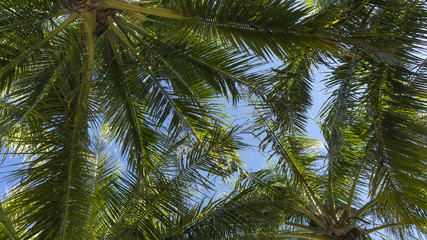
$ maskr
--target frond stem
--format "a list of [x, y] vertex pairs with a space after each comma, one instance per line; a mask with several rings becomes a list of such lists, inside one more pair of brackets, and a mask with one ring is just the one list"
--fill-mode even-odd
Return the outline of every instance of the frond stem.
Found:
[[189, 20], [192, 18], [188, 18], [182, 15], [177, 11], [171, 9], [155, 8], [149, 8], [135, 5], [124, 2], [109, 0], [98, 0], [102, 2], [100, 6], [109, 8], [113, 8], [125, 11], [139, 12], [140, 13], [157, 16], [173, 19], [180, 20]]
[[[138, 150], [138, 154], [142, 153], [143, 144], [141, 141], [142, 137], [142, 133], [137, 125], [137, 113], [133, 105], [131, 104], [126, 104], [126, 107], [130, 113], [131, 118], [130, 120], [132, 128], [134, 128], [137, 136], [136, 138], [137, 144], [141, 149]], [[107, 33], [112, 44], [111, 45], [115, 55], [117, 64], [119, 65], [119, 68], [123, 75], [124, 75], [123, 70], [123, 63], [121, 55], [114, 37], [113, 38], [110, 31], [107, 32]], [[122, 82], [120, 82], [120, 85], [123, 89], [125, 98], [126, 98], [129, 103], [132, 101], [129, 86], [126, 80]], [[153, 170], [154, 168], [150, 162], [148, 162], [148, 163]]]
[[396, 224], [386, 224], [388, 225], [384, 225], [377, 227], [367, 230], [368, 235], [369, 234], [383, 229], [394, 227], [398, 225]]
[[314, 227], [310, 227], [305, 225], [289, 222], [282, 222], [283, 225], [285, 225], [294, 227], [303, 229], [308, 230], [312, 232], [316, 232], [320, 233], [321, 231], [322, 233], [325, 232], [320, 229]]
[[372, 200], [370, 201], [360, 208], [356, 213], [354, 217], [354, 218], [358, 218], [359, 217], [363, 214], [371, 207], [376, 203], [376, 200]]
[[75, 146], [77, 143], [80, 132], [79, 132], [82, 125], [81, 120], [82, 115], [87, 114], [82, 112], [87, 108], [87, 101], [89, 96], [90, 88], [90, 84], [92, 80], [95, 60], [95, 28], [96, 24], [94, 15], [87, 11], [81, 13], [83, 18], [85, 18], [85, 22], [84, 20], [87, 36], [87, 52], [88, 50], [87, 67], [86, 76], [83, 77], [85, 81], [81, 84], [81, 88], [79, 92], [77, 109], [74, 118], [74, 127], [72, 137], [71, 146], [71, 153], [69, 166], [68, 173], [66, 198], [65, 199], [65, 210], [64, 215], [62, 236], [62, 240], [65, 240], [67, 236], [67, 232], [69, 209], [69, 205], [71, 196], [71, 187], [73, 160], [74, 156]]
[[144, 67], [149, 74], [154, 84], [157, 86], [167, 99], [168, 101], [175, 110], [175, 111], [178, 115], [185, 123], [192, 133], [198, 140], [198, 142], [202, 142], [196, 131], [188, 121], [182, 113], [180, 109], [176, 105], [173, 100], [169, 95], [162, 85], [156, 81], [156, 77], [155, 75], [139, 54], [137, 52], [133, 45], [128, 39], [124, 33], [117, 27], [117, 23], [114, 22], [110, 16], [108, 20], [109, 21], [107, 21], [110, 27], [119, 37], [126, 45], [132, 53]]
[[[263, 115], [259, 110], [258, 106], [256, 101], [249, 97], [250, 101], [252, 102], [255, 107], [255, 108], [260, 115], [265, 125], [270, 133], [273, 137], [276, 143], [278, 143], [280, 149], [282, 153], [287, 161], [291, 166], [291, 167], [294, 171], [297, 178], [301, 181], [314, 204], [320, 211], [328, 221], [332, 222], [331, 216], [320, 201], [316, 196], [314, 192], [305, 179], [301, 172], [298, 168], [294, 162], [292, 158], [283, 146], [268, 122]], [[322, 227], [326, 227], [325, 223], [319, 220], [319, 224], [321, 222]]]
[[356, 189], [357, 184], [359, 181], [360, 176], [365, 165], [366, 159], [368, 158], [364, 157], [355, 177], [353, 183], [351, 190], [350, 190], [348, 199], [346, 211], [347, 211], [347, 216], [351, 216], [351, 208], [353, 199]]

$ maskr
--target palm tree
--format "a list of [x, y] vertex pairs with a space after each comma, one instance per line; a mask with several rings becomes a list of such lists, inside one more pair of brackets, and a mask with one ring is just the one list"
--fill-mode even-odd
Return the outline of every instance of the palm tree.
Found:
[[258, 219], [253, 221], [266, 224], [250, 234], [242, 235], [248, 238], [259, 238], [350, 239], [368, 239], [376, 231], [389, 228], [397, 239], [420, 239], [427, 231], [427, 195], [426, 191], [427, 169], [426, 123], [424, 115], [426, 110], [426, 77], [425, 60], [419, 57], [419, 52], [425, 52], [425, 28], [426, 18], [425, 5], [416, 1], [381, 1], [369, 2], [335, 1], [324, 8], [351, 8], [353, 15], [338, 19], [331, 27], [347, 39], [353, 56], [344, 56], [329, 64], [332, 73], [325, 81], [326, 87], [333, 90], [329, 101], [323, 105], [321, 126], [326, 142], [326, 156], [317, 155], [310, 149], [311, 143], [304, 139], [305, 112], [310, 102], [311, 67], [323, 62], [324, 58], [316, 54], [300, 54], [295, 56], [281, 68], [276, 70], [276, 84], [265, 86], [273, 89], [266, 99], [255, 95], [249, 99], [258, 111], [257, 129], [261, 132], [256, 136], [264, 138], [261, 146], [271, 148], [279, 163], [271, 170], [265, 170], [242, 177], [244, 181], [236, 184], [243, 187], [235, 194], [241, 198], [251, 192], [243, 202], [256, 202], [247, 208], [257, 209], [261, 219], [263, 212], [271, 223]]
[[[422, 190], [424, 159], [414, 156], [425, 152], [419, 140], [425, 134], [418, 131], [417, 114], [423, 112], [423, 68], [416, 74], [404, 74], [415, 62], [407, 52], [418, 44], [415, 38], [424, 38], [421, 30], [426, 17], [419, 3], [377, 3], [338, 1], [310, 16], [310, 10], [293, 1], [172, 0], [168, 1], [74, 0], [7, 0], [0, 3], [0, 129], [0, 145], [7, 154], [23, 154], [26, 158], [23, 167], [10, 176], [20, 181], [5, 204], [6, 214], [13, 218], [4, 225], [8, 236], [26, 239], [84, 239], [105, 234], [112, 237], [165, 239], [216, 235], [207, 231], [211, 219], [227, 201], [191, 206], [181, 204], [186, 198], [174, 193], [185, 188], [194, 177], [200, 184], [206, 180], [192, 170], [181, 175], [185, 181], [178, 180], [166, 173], [186, 168], [199, 158], [204, 160], [197, 167], [211, 175], [226, 177], [237, 169], [235, 142], [221, 136], [229, 136], [226, 116], [213, 100], [220, 95], [238, 101], [243, 91], [262, 99], [261, 119], [268, 122], [272, 132], [277, 128], [282, 136], [303, 132], [306, 110], [310, 103], [308, 75], [312, 66], [331, 58], [344, 64], [336, 73], [342, 88], [336, 95], [345, 98], [344, 90], [355, 90], [346, 85], [354, 71], [365, 71], [358, 77], [364, 85], [355, 85], [358, 91], [367, 90], [358, 101], [348, 102], [370, 114], [356, 119], [364, 131], [362, 140], [370, 140], [364, 165], [376, 170], [371, 195], [378, 199], [380, 212], [388, 215], [394, 225], [421, 224], [422, 218], [408, 219], [402, 224], [397, 220], [418, 208], [425, 212], [424, 197], [412, 193]], [[100, 124], [109, 137], [119, 144], [131, 172], [117, 183], [115, 174], [111, 174], [111, 189], [122, 194], [111, 194], [109, 190], [96, 195], [97, 164], [97, 156], [91, 147], [94, 140], [88, 132]], [[352, 162], [338, 155], [349, 143], [341, 124], [354, 124], [354, 119], [340, 118], [349, 108], [345, 100], [332, 105], [325, 132], [328, 141], [336, 140], [339, 144], [332, 144], [330, 172], [341, 170], [339, 161]], [[323, 228], [336, 223], [330, 219], [322, 220], [335, 205], [329, 201], [326, 208], [305, 183], [305, 189], [318, 208], [310, 218]], [[273, 77], [249, 71], [260, 64], [257, 59], [267, 60], [275, 56], [288, 64]], [[170, 164], [164, 150], [171, 146], [179, 146], [187, 165]], [[388, 203], [401, 193], [400, 185], [394, 185], [390, 195], [382, 194], [385, 187], [393, 183], [397, 178], [409, 193], [407, 201]], [[260, 226], [240, 223], [220, 232], [224, 236], [237, 236], [248, 226], [248, 231]], [[411, 138], [401, 134], [394, 138], [392, 126], [395, 122], [402, 134], [411, 123]], [[392, 18], [385, 30], [372, 30], [389, 14]], [[406, 169], [397, 158], [399, 151], [413, 162]], [[304, 182], [305, 175], [298, 175], [297, 167], [289, 163], [297, 181]], [[87, 226], [98, 226], [114, 229], [112, 233], [104, 230], [89, 231]], [[332, 176], [325, 199], [333, 199]], [[384, 144], [395, 143], [403, 139], [405, 144], [399, 149]], [[102, 210], [104, 198], [116, 203]], [[277, 125], [270, 126], [271, 119], [263, 117], [266, 110]], [[106, 222], [100, 225], [96, 220], [102, 214]], [[403, 149], [417, 149], [416, 153], [407, 154]], [[391, 95], [400, 97], [397, 102], [389, 101]], [[391, 15], [391, 9], [397, 6], [400, 12]], [[201, 219], [199, 215], [206, 215], [206, 221], [192, 221]], [[88, 203], [102, 201], [94, 208]], [[379, 81], [370, 81], [375, 76]]]
[[[205, 173], [215, 174], [221, 176], [235, 170], [222, 167], [229, 164], [231, 158], [239, 158], [235, 155], [235, 150], [241, 148], [234, 136], [236, 130], [218, 132], [215, 139], [203, 139], [202, 143], [196, 143], [192, 144], [168, 141], [166, 145], [160, 150], [165, 160], [159, 168], [148, 176], [137, 174], [122, 167], [122, 163], [108, 151], [110, 143], [105, 138], [105, 132], [91, 134], [92, 143], [89, 150], [94, 154], [87, 158], [86, 166], [90, 169], [78, 188], [86, 198], [76, 212], [75, 208], [69, 215], [78, 219], [69, 222], [68, 228], [73, 239], [181, 239], [188, 234], [188, 227], [203, 218], [204, 214], [221, 204], [224, 200], [212, 201], [208, 204], [203, 203], [203, 196], [198, 193], [206, 194], [214, 188], [214, 180]], [[44, 228], [43, 223], [37, 222], [35, 226], [27, 226], [35, 215], [27, 213], [32, 212], [35, 204], [22, 197], [28, 194], [19, 183], [1, 205], [0, 224], [0, 239], [47, 239], [51, 236], [50, 229], [44, 229], [35, 236], [34, 231], [38, 228]], [[212, 148], [220, 150], [221, 154], [212, 155]], [[198, 236], [209, 236], [207, 232], [201, 232]], [[234, 164], [234, 168], [239, 165]]]
[[[96, 159], [91, 144], [90, 130], [99, 124], [107, 132], [107, 136], [118, 144], [132, 174], [150, 185], [156, 185], [166, 161], [162, 154], [165, 142], [205, 145], [206, 138], [213, 142], [228, 128], [226, 115], [213, 100], [221, 95], [236, 101], [240, 98], [240, 86], [256, 92], [256, 83], [265, 79], [265, 75], [249, 72], [260, 63], [257, 59], [268, 59], [274, 56], [286, 56], [300, 50], [337, 53], [340, 47], [325, 29], [331, 18], [306, 17], [309, 10], [294, 2], [268, 1], [200, 1], [178, 0], [167, 1], [75, 0], [7, 0], [0, 3], [0, 144], [3, 154], [25, 156], [23, 167], [13, 172], [10, 178], [20, 180], [9, 199], [13, 215], [20, 216], [18, 232], [23, 239], [83, 239], [91, 235], [81, 223], [93, 218], [88, 202], [93, 200], [92, 191], [88, 186], [96, 171], [91, 159]], [[229, 152], [227, 162], [219, 161], [221, 154], [219, 147], [210, 147], [210, 153], [219, 169], [205, 166], [210, 175], [228, 176], [239, 161]], [[225, 141], [230, 149], [234, 149], [232, 142]]]
[[[362, 152], [353, 157], [352, 161], [348, 159], [350, 154], [333, 167], [336, 172], [342, 170], [341, 174], [331, 173], [330, 160], [326, 161], [324, 165], [318, 165], [325, 157], [315, 150], [316, 142], [305, 138], [293, 139], [281, 137], [279, 141], [283, 143], [275, 149], [279, 161], [270, 168], [251, 173], [242, 171], [233, 193], [227, 196], [230, 200], [222, 209], [222, 217], [236, 216], [236, 224], [229, 227], [233, 229], [236, 235], [233, 239], [312, 239], [331, 240], [335, 239], [352, 240], [377, 239], [422, 239], [426, 231], [425, 224], [426, 218], [422, 203], [408, 205], [408, 210], [404, 212], [399, 209], [400, 205], [384, 206], [384, 195], [388, 194], [387, 188], [377, 195], [369, 194], [372, 188], [369, 183], [372, 174], [367, 168], [368, 164], [364, 164], [357, 158], [364, 157]], [[411, 196], [406, 196], [401, 199], [415, 197], [426, 199], [425, 193], [419, 192]], [[353, 143], [364, 143], [359, 139], [353, 139]], [[393, 210], [394, 218], [388, 215]], [[409, 190], [403, 186], [403, 191]]]

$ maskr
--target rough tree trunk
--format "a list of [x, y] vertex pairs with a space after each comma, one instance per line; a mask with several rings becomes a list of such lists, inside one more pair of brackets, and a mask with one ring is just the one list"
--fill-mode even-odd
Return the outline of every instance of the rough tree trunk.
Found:
[[[82, 11], [87, 10], [90, 6], [87, 5], [88, 0], [58, 0], [59, 5], [64, 9], [74, 12], [78, 12]], [[89, 0], [91, 2], [89, 3], [93, 3], [97, 1], [95, 0]]]
[[[341, 240], [367, 240], [368, 236], [367, 232], [358, 226], [351, 223], [351, 219], [356, 215], [357, 210], [353, 208], [351, 210], [350, 216], [347, 216], [347, 206], [336, 206], [334, 211], [337, 211], [337, 215], [338, 221], [335, 223], [328, 222], [326, 216], [318, 215], [315, 216], [322, 221], [326, 227], [326, 228], [321, 227], [317, 222], [312, 219], [309, 220], [309, 226], [317, 228], [323, 231], [325, 236], [333, 236]], [[325, 209], [327, 209], [329, 213], [333, 212], [329, 210], [329, 204], [324, 204]], [[363, 222], [363, 219], [358, 219]]]
[[[58, 0], [59, 5], [64, 9], [72, 12], [76, 12], [89, 11], [95, 14], [96, 20], [96, 26], [95, 35], [100, 38], [105, 32], [108, 28], [108, 23], [106, 22], [109, 17], [113, 17], [119, 10], [115, 9], [96, 6], [97, 0]], [[124, 2], [126, 0], [118, 0]]]

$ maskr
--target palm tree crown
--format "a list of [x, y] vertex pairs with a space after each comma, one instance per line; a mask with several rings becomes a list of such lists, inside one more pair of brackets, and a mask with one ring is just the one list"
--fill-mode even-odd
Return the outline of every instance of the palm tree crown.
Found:
[[[426, 110], [425, 62], [415, 53], [425, 45], [426, 6], [418, 1], [361, 1], [339, 0], [319, 5], [317, 13], [297, 1], [265, 0], [175, 0], [143, 1], [108, 0], [5, 0], [0, 3], [0, 147], [5, 154], [26, 156], [22, 167], [11, 174], [10, 178], [19, 180], [2, 205], [0, 236], [6, 239], [209, 239], [259, 237], [297, 237], [317, 239], [364, 238], [376, 227], [365, 231], [360, 224], [367, 213], [376, 216], [397, 232], [411, 229], [426, 232], [426, 128], [424, 115]], [[226, 178], [241, 170], [238, 150], [246, 145], [238, 141], [235, 128], [229, 124], [229, 118], [216, 101], [219, 96], [235, 102], [244, 99], [256, 107], [253, 132], [259, 131], [263, 146], [270, 146], [279, 158], [278, 169], [242, 175], [233, 192], [227, 197], [206, 203], [192, 203], [200, 194], [212, 188], [215, 177]], [[314, 171], [316, 157], [308, 153], [309, 140], [304, 140], [307, 110], [311, 103], [312, 69], [326, 63], [331, 69], [331, 75], [325, 82], [334, 91], [323, 112], [323, 131], [328, 148], [326, 170], [321, 174]], [[118, 145], [128, 170], [123, 170], [109, 154], [98, 135]], [[267, 73], [253, 71], [273, 58], [279, 59], [284, 65]], [[357, 195], [366, 185], [371, 202], [362, 207]], [[302, 229], [307, 232], [271, 234], [284, 226]], [[300, 204], [290, 203], [289, 198], [300, 196]]]

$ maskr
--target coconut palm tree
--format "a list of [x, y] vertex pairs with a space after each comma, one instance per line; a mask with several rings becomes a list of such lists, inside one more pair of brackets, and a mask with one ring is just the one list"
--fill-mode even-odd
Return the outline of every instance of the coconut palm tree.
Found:
[[[86, 167], [92, 171], [87, 171], [79, 186], [80, 196], [85, 198], [75, 204], [69, 204], [73, 208], [70, 212], [70, 221], [67, 227], [70, 232], [70, 239], [180, 239], [188, 234], [187, 228], [202, 218], [205, 212], [210, 212], [217, 205], [222, 205], [223, 200], [213, 201], [208, 204], [203, 204], [203, 196], [214, 188], [214, 180], [206, 174], [226, 175], [235, 170], [222, 167], [229, 164], [231, 158], [239, 158], [235, 155], [235, 150], [242, 147], [235, 138], [235, 130], [218, 132], [215, 139], [203, 139], [202, 143], [196, 143], [192, 144], [168, 141], [161, 150], [164, 160], [155, 172], [151, 172], [149, 176], [139, 174], [124, 168], [116, 156], [109, 152], [109, 144], [105, 137], [105, 133], [91, 133], [92, 142], [90, 148], [92, 155], [87, 157]], [[45, 203], [44, 207], [23, 198], [28, 195], [28, 191], [23, 184], [18, 184], [8, 194], [7, 199], [1, 204], [0, 225], [0, 239], [49, 239], [52, 235], [52, 228], [47, 228], [48, 218], [53, 216], [45, 215], [44, 222], [38, 222], [31, 219], [35, 217], [34, 207], [45, 208], [50, 202]], [[221, 154], [212, 155], [212, 148], [220, 150]], [[46, 195], [50, 195], [49, 189], [44, 189]], [[209, 233], [217, 237], [219, 233]], [[46, 187], [46, 183], [38, 188]], [[34, 227], [28, 225], [34, 223]], [[202, 236], [208, 236], [207, 232]], [[239, 166], [234, 164], [234, 168]]]
[[[95, 171], [90, 159], [94, 159], [89, 131], [101, 123], [109, 138], [117, 142], [132, 174], [152, 184], [162, 177], [159, 172], [166, 163], [162, 155], [166, 141], [200, 145], [207, 139], [214, 141], [219, 133], [228, 128], [225, 115], [213, 99], [222, 96], [238, 101], [240, 95], [239, 87], [243, 86], [253, 92], [257, 90], [256, 83], [266, 77], [249, 71], [260, 63], [256, 59], [268, 59], [275, 55], [284, 56], [301, 50], [337, 53], [340, 47], [325, 29], [329, 20], [305, 17], [309, 11], [295, 2], [267, 1], [194, 1], [182, 0], [164, 1], [78, 0], [8, 0], [0, 2], [0, 143], [3, 154], [24, 156], [25, 160], [21, 168], [13, 172], [10, 178], [18, 180], [15, 192], [9, 200], [21, 221], [19, 232], [25, 231], [24, 239], [80, 239], [90, 235], [81, 223], [90, 218], [91, 191], [87, 186]], [[238, 161], [229, 154], [228, 162], [216, 162], [222, 170], [206, 167], [210, 175], [226, 176]], [[211, 147], [210, 153], [215, 161], [222, 154], [219, 148]]]
[[[379, 191], [378, 195], [372, 194], [372, 183], [369, 182], [372, 174], [361, 146], [365, 143], [353, 135], [352, 143], [354, 148], [359, 148], [358, 156], [348, 147], [345, 154], [345, 158], [334, 166], [335, 173], [331, 171], [331, 154], [324, 156], [312, 147], [319, 143], [304, 138], [294, 139], [281, 137], [276, 139], [282, 143], [275, 146], [277, 161], [271, 168], [252, 173], [242, 172], [234, 190], [228, 197], [230, 201], [222, 210], [222, 217], [236, 216], [236, 226], [230, 227], [237, 233], [233, 239], [317, 239], [328, 240], [339, 239], [352, 240], [375, 239], [423, 239], [426, 233], [426, 213], [423, 202], [409, 203], [402, 202], [409, 208], [403, 211], [398, 204], [386, 205], [389, 198], [393, 198], [393, 192], [389, 193], [387, 189]], [[411, 195], [407, 194], [401, 197], [401, 201], [407, 201], [413, 198], [425, 199], [427, 193], [420, 191]], [[401, 185], [402, 191], [410, 191], [409, 187]], [[243, 220], [245, 228], [240, 228]]]
[[[263, 138], [262, 147], [271, 146], [273, 155], [277, 156], [277, 165], [270, 171], [264, 170], [244, 177], [242, 191], [252, 193], [254, 199], [262, 203], [258, 211], [279, 220], [250, 234], [244, 235], [248, 238], [261, 238], [348, 239], [366, 239], [379, 230], [390, 228], [395, 238], [408, 239], [420, 239], [427, 231], [427, 196], [426, 192], [427, 168], [426, 124], [424, 115], [426, 110], [426, 71], [425, 60], [420, 57], [420, 52], [425, 52], [425, 27], [426, 19], [425, 4], [417, 2], [386, 1], [364, 2], [336, 1], [328, 5], [353, 9], [351, 17], [340, 18], [332, 27], [344, 37], [349, 39], [353, 56], [344, 56], [329, 64], [330, 76], [324, 80], [326, 87], [332, 92], [321, 113], [321, 125], [326, 147], [326, 157], [311, 153], [311, 143], [303, 139], [305, 121], [304, 117], [310, 98], [309, 93], [312, 67], [325, 60], [314, 54], [299, 54], [276, 71], [276, 82], [268, 98], [253, 97], [249, 99], [258, 111], [257, 129], [261, 132], [256, 136]], [[236, 193], [241, 198], [243, 193]]]
[[[229, 136], [225, 115], [213, 101], [219, 95], [238, 101], [242, 91], [263, 101], [260, 118], [272, 133], [266, 141], [281, 145], [271, 136], [283, 136], [303, 132], [306, 110], [310, 103], [310, 68], [327, 58], [344, 63], [334, 73], [331, 84], [338, 84], [342, 90], [336, 92], [337, 100], [332, 102], [325, 126], [326, 138], [331, 149], [326, 198], [318, 197], [295, 161], [287, 161], [296, 180], [302, 183], [314, 209], [309, 216], [319, 233], [338, 223], [334, 189], [340, 186], [331, 173], [350, 170], [341, 166], [361, 164], [360, 174], [346, 175], [358, 184], [361, 173], [374, 169], [371, 184], [371, 195], [378, 200], [377, 210], [400, 227], [415, 223], [420, 228], [423, 218], [409, 213], [419, 209], [425, 211], [423, 192], [425, 159], [419, 158], [425, 151], [419, 139], [425, 137], [416, 114], [423, 114], [423, 67], [418, 71], [408, 71], [417, 61], [409, 53], [424, 37], [421, 30], [425, 19], [421, 3], [337, 1], [311, 16], [309, 10], [292, 1], [172, 0], [168, 1], [76, 0], [7, 0], [0, 3], [0, 145], [7, 154], [22, 154], [25, 158], [24, 167], [14, 172], [11, 177], [19, 180], [14, 192], [5, 204], [5, 233], [8, 237], [26, 239], [84, 239], [103, 235], [115, 238], [142, 239], [207, 238], [240, 236], [262, 226], [271, 226], [263, 222], [250, 225], [231, 217], [221, 225], [216, 226], [210, 217], [223, 216], [222, 204], [233, 209], [235, 205], [222, 200], [204, 205], [185, 206], [186, 195], [176, 194], [195, 178], [200, 185], [206, 178], [190, 170], [197, 158], [204, 159], [198, 167], [211, 175], [226, 177], [238, 168], [234, 142], [220, 136]], [[119, 144], [130, 170], [128, 176], [119, 179], [112, 173], [105, 188], [100, 184], [97, 160], [89, 130], [101, 124], [109, 137]], [[363, 130], [360, 139], [370, 144], [362, 147], [367, 157], [358, 162], [339, 155], [349, 147], [354, 134], [345, 135], [350, 131], [342, 127], [356, 123]], [[260, 63], [256, 59], [267, 60], [275, 56], [287, 64], [272, 77], [250, 71]], [[170, 164], [165, 152], [171, 146], [183, 146], [174, 150], [183, 153], [184, 164]], [[341, 117], [353, 108], [370, 113], [354, 119]], [[167, 173], [186, 168], [190, 169], [176, 179]], [[346, 213], [351, 212], [353, 195], [348, 194]], [[236, 213], [240, 220], [251, 221], [249, 216]], [[403, 188], [408, 198], [397, 202]], [[402, 167], [401, 157], [410, 160], [411, 164]], [[350, 91], [361, 94], [354, 102]], [[351, 79], [354, 74], [359, 81], [354, 86]], [[378, 23], [390, 23], [384, 28], [378, 28]], [[390, 194], [385, 194], [384, 189], [390, 187]], [[229, 225], [233, 219], [240, 224]], [[415, 149], [409, 155], [405, 149]]]

